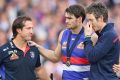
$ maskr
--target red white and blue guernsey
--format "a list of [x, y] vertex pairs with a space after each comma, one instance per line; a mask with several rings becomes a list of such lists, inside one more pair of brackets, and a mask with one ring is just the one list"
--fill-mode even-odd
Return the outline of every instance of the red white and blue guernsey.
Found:
[[[69, 28], [68, 30], [67, 28], [63, 33], [62, 39], [61, 40], [62, 50], [62, 54], [63, 70], [62, 79], [65, 80], [88, 80], [88, 79], [90, 72], [90, 65], [88, 59], [87, 59], [85, 54], [84, 51], [84, 45], [83, 43], [85, 39], [84, 32], [84, 30], [82, 29], [80, 30], [83, 30], [81, 34], [79, 35], [81, 35], [76, 45], [71, 54], [70, 61], [71, 65], [69, 66], [66, 65], [67, 59], [67, 45], [68, 39], [70, 32]], [[69, 44], [70, 48], [71, 46], [75, 40], [75, 39], [77, 35], [78, 34], [71, 34], [71, 36], [70, 40], [71, 40]]]

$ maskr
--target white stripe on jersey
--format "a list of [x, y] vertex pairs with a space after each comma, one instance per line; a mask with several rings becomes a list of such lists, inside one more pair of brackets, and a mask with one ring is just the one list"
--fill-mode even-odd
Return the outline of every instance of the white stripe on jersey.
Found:
[[69, 71], [73, 71], [80, 72], [90, 71], [90, 65], [82, 66], [72, 65], [68, 66], [70, 67], [66, 66], [66, 64], [63, 64], [62, 68], [63, 66], [63, 70]]

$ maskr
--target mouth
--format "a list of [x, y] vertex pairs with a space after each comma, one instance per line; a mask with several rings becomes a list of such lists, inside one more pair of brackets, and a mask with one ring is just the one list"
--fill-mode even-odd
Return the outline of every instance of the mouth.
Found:
[[70, 24], [65, 25], [68, 27], [70, 27]]
[[69, 23], [66, 23], [66, 25], [69, 25]]
[[30, 35], [31, 38], [33, 35]]
[[29, 35], [26, 37], [32, 38], [33, 35]]
[[33, 37], [33, 34], [31, 32], [30, 37]]

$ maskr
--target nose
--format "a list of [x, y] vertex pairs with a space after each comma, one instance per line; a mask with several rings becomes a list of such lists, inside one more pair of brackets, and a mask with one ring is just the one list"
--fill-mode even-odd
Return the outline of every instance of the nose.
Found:
[[33, 34], [34, 33], [33, 28], [31, 28], [30, 33]]
[[66, 19], [65, 22], [68, 23], [68, 19]]

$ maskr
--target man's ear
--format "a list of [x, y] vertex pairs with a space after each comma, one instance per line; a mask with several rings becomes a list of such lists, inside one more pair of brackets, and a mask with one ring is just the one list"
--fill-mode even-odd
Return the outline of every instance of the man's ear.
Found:
[[80, 22], [81, 24], [82, 20], [82, 17], [78, 17], [80, 18], [77, 18], [78, 22]]
[[104, 20], [102, 19], [104, 19], [102, 15], [98, 18], [99, 21], [104, 22]]
[[21, 29], [20, 30], [19, 28], [15, 30], [19, 33], [21, 33]]

